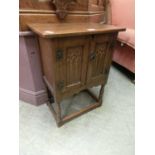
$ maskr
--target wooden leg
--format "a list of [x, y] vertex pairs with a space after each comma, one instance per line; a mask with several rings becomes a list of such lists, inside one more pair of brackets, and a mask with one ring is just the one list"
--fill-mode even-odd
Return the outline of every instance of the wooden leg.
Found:
[[48, 99], [49, 99], [50, 104], [54, 103], [54, 98], [49, 89], [47, 88]]
[[99, 97], [96, 97], [92, 92], [87, 89], [85, 90], [96, 102], [93, 104], [89, 106], [84, 108], [81, 110], [77, 112], [75, 112], [69, 115], [64, 117], [63, 119], [62, 117], [62, 124], [61, 125], [79, 116], [96, 108], [101, 106], [102, 104], [102, 99], [104, 91], [104, 85], [101, 85], [100, 92], [99, 93]]
[[97, 98], [96, 95], [94, 95], [91, 91], [87, 89], [85, 90], [93, 99], [102, 104], [102, 99], [104, 91], [104, 86], [106, 85], [101, 85], [100, 91], [99, 92], [99, 96]]
[[[52, 95], [49, 89], [47, 87], [47, 91], [49, 102], [47, 104], [53, 114], [56, 121], [58, 127], [62, 126], [61, 125], [61, 109], [60, 102], [56, 102], [55, 101], [56, 101]], [[56, 106], [56, 109], [53, 108], [52, 103], [54, 103], [55, 102]]]
[[104, 85], [101, 85], [101, 87], [99, 95], [99, 103], [102, 104], [102, 99], [104, 91]]
[[60, 102], [56, 102], [56, 113], [57, 117], [56, 115], [57, 123], [58, 127], [62, 126], [61, 125], [61, 120], [62, 122], [61, 115], [61, 107]]
[[[88, 89], [84, 90], [88, 92], [87, 93], [96, 101], [94, 104], [84, 108], [79, 111], [73, 113], [69, 115], [64, 117], [65, 118], [62, 118], [61, 113], [61, 108], [60, 101], [58, 101], [55, 99], [54, 99], [56, 106], [56, 108], [54, 109], [51, 103], [46, 105], [50, 106], [49, 107], [54, 116], [58, 127], [60, 127], [65, 123], [79, 116], [96, 108], [101, 106], [102, 104], [102, 99], [104, 91], [104, 85], [101, 85], [100, 92], [99, 91], [99, 96], [97, 97], [90, 91]], [[51, 97], [51, 93], [49, 89], [48, 91], [49, 96], [48, 94], [49, 99]], [[50, 101], [50, 99], [48, 100]]]

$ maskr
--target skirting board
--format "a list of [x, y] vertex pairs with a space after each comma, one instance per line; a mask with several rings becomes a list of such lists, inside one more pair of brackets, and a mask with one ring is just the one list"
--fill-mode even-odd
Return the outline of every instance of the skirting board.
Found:
[[28, 90], [21, 88], [19, 90], [19, 99], [23, 101], [37, 106], [43, 104], [48, 101], [48, 99], [47, 94], [45, 90], [41, 90], [36, 92]]

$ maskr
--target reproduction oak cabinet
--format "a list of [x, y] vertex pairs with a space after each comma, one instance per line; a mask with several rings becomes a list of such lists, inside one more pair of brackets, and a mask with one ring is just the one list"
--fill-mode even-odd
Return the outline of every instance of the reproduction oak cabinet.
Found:
[[[50, 24], [41, 24], [38, 23], [34, 24], [28, 24], [29, 28], [38, 36], [40, 47], [41, 57], [44, 79], [48, 89], [49, 99], [53, 96], [56, 104], [56, 109], [54, 109], [51, 102], [47, 103], [53, 113], [56, 120], [58, 126], [59, 126], [75, 117], [76, 117], [95, 108], [100, 106], [102, 103], [102, 96], [104, 91], [104, 87], [107, 81], [109, 71], [111, 63], [113, 50], [117, 35], [119, 31], [123, 31], [126, 29], [116, 27], [109, 25], [93, 23], [72, 23]], [[70, 115], [66, 116], [62, 118], [61, 112], [62, 110], [60, 105], [62, 100], [67, 97], [71, 96], [84, 90], [87, 91], [89, 95], [95, 99], [96, 103]], [[87, 89], [97, 85], [101, 85], [101, 86], [98, 98]]]

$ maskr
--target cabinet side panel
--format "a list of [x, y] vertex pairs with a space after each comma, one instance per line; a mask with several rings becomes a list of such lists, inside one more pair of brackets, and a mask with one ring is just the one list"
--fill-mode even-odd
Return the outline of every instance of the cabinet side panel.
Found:
[[118, 33], [116, 32], [117, 33], [112, 33], [111, 36], [110, 45], [109, 46], [109, 50], [106, 55], [105, 62], [104, 71], [105, 69], [105, 82], [107, 82], [110, 69], [112, 61], [113, 54], [114, 50], [114, 46], [116, 43]]
[[53, 51], [54, 41], [49, 39], [39, 38], [40, 45], [41, 59], [42, 63], [43, 73], [49, 83], [52, 87], [53, 89], [55, 88], [54, 81], [55, 78], [54, 77], [55, 73], [54, 75], [54, 64]]

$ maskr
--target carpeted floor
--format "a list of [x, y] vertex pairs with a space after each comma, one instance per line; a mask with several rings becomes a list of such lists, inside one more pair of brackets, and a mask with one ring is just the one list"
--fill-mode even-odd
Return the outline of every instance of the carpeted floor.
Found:
[[[20, 155], [134, 155], [134, 109], [135, 87], [127, 77], [117, 69], [115, 67], [111, 67], [111, 69], [108, 82], [105, 88], [103, 103], [102, 107], [98, 108], [71, 121], [60, 128], [57, 128], [55, 121], [53, 117], [46, 104], [37, 107], [21, 101], [20, 102]], [[75, 104], [80, 101], [84, 101], [83, 103], [89, 100], [85, 94], [79, 94], [81, 95], [69, 99], [65, 101], [64, 105], [64, 109], [72, 106], [66, 105], [73, 101], [76, 108], [77, 110], [79, 105]], [[98, 88], [92, 90], [96, 92]]]

